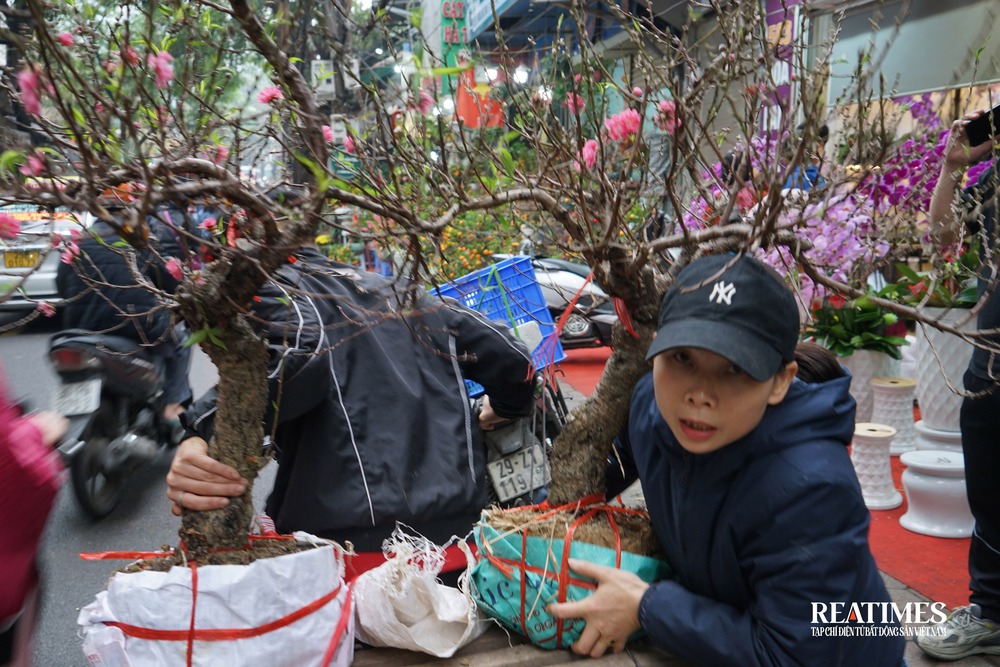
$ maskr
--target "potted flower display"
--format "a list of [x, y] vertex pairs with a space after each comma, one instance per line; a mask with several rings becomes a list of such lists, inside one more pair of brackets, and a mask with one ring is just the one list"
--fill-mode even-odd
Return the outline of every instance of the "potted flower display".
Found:
[[810, 313], [811, 319], [804, 328], [804, 336], [827, 348], [839, 357], [841, 362], [852, 373], [851, 392], [857, 403], [856, 421], [870, 421], [873, 407], [873, 396], [869, 381], [876, 377], [890, 377], [898, 375], [901, 356], [900, 346], [907, 344], [905, 324], [894, 314], [879, 307], [871, 300], [871, 296], [885, 296], [884, 292], [870, 294], [849, 301], [835, 295], [822, 299]]
[[[953, 334], [925, 326], [919, 326], [915, 353], [917, 364], [916, 395], [924, 427], [945, 432], [958, 432], [961, 397], [953, 389], [961, 389], [962, 377], [973, 350], [972, 344]], [[930, 270], [917, 271], [906, 265], [896, 266], [900, 277], [895, 286], [903, 300], [919, 307], [920, 311], [938, 321], [966, 330], [976, 330], [976, 320], [969, 310], [976, 302], [976, 275], [979, 264], [978, 243], [972, 243], [950, 257], [946, 256]]]

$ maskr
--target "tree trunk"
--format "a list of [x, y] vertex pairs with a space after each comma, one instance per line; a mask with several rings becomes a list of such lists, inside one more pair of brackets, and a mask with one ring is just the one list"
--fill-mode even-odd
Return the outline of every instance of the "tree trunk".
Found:
[[613, 440], [627, 423], [629, 406], [633, 388], [637, 382], [650, 369], [644, 358], [651, 340], [650, 335], [641, 335], [638, 339], [626, 332], [621, 324], [616, 324], [613, 335], [613, 352], [606, 365], [595, 391], [582, 406], [574, 409], [567, 424], [555, 441], [551, 457], [552, 480], [548, 496], [549, 502], [554, 505], [564, 504], [589, 495], [606, 491], [605, 472]]
[[199, 560], [212, 548], [230, 549], [246, 547], [254, 510], [252, 502], [252, 481], [266, 462], [261, 454], [263, 435], [262, 419], [268, 400], [267, 365], [267, 348], [261, 338], [253, 332], [244, 317], [238, 316], [227, 329], [223, 329], [220, 337], [225, 347], [205, 343], [205, 349], [218, 369], [217, 410], [215, 418], [215, 435], [209, 443], [208, 453], [213, 458], [233, 467], [251, 483], [242, 497], [232, 499], [226, 508], [206, 512], [184, 511], [179, 535], [191, 558]]

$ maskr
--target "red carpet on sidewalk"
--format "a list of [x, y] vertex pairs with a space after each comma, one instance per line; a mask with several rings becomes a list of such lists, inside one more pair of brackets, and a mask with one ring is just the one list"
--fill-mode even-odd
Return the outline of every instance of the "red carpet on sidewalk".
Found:
[[[895, 510], [873, 511], [869, 541], [879, 569], [934, 601], [943, 602], [950, 608], [968, 603], [968, 582], [967, 559], [970, 539], [937, 538], [914, 533], [899, 526], [899, 519], [906, 511], [906, 500]], [[567, 350], [568, 358], [559, 365], [565, 376], [564, 381], [581, 393], [590, 395], [597, 384], [610, 352], [609, 348]], [[897, 489], [902, 490], [900, 476], [904, 468], [897, 457], [892, 457], [893, 478]]]

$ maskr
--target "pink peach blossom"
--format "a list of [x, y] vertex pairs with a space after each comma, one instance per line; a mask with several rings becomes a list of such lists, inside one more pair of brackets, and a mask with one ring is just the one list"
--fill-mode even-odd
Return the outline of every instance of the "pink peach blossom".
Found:
[[643, 89], [640, 87], [633, 87], [632, 92], [633, 96], [640, 98], [643, 96]]
[[208, 147], [203, 153], [204, 157], [216, 164], [223, 164], [229, 158], [230, 152], [228, 147], [222, 144], [219, 144]]
[[226, 242], [229, 247], [236, 247], [236, 244], [239, 237], [239, 231], [237, 225], [237, 220], [246, 215], [243, 213], [238, 213], [229, 219], [226, 231]]
[[0, 239], [9, 240], [14, 239], [20, 231], [21, 222], [6, 213], [0, 213]]
[[417, 104], [417, 108], [420, 113], [426, 115], [434, 108], [436, 102], [432, 94], [425, 90], [421, 90], [419, 94], [419, 99]]
[[276, 100], [281, 100], [285, 98], [282, 91], [278, 86], [268, 86], [261, 90], [257, 98], [259, 103], [264, 104], [269, 104]]
[[119, 56], [123, 58], [129, 65], [134, 66], [138, 65], [140, 61], [139, 55], [131, 46], [127, 46], [123, 53], [119, 52]]
[[37, 72], [31, 67], [27, 67], [19, 72], [17, 76], [19, 86], [21, 102], [27, 112], [34, 115], [40, 115], [41, 111], [40, 104], [40, 80]]
[[55, 309], [49, 302], [45, 301], [40, 301], [37, 306], [37, 310], [41, 312], [44, 316], [49, 318], [53, 317], [56, 313]]
[[658, 103], [657, 109], [658, 116], [656, 122], [660, 129], [672, 135], [680, 125], [680, 121], [676, 116], [676, 105], [674, 101], [663, 100]]
[[162, 51], [157, 54], [149, 54], [147, 58], [147, 64], [154, 73], [155, 85], [159, 88], [165, 88], [174, 77], [172, 66], [173, 57], [167, 51]]
[[61, 255], [61, 262], [65, 264], [73, 264], [76, 258], [80, 256], [81, 252], [79, 246], [75, 243], [71, 242], [66, 244], [66, 248]]
[[332, 128], [328, 125], [322, 125], [322, 131], [324, 139], [327, 143], [332, 143], [334, 140], [334, 136]]
[[592, 169], [595, 163], [599, 145], [597, 141], [593, 139], [589, 139], [585, 143], [580, 152], [580, 158], [587, 169]]
[[36, 177], [42, 175], [45, 170], [45, 165], [43, 157], [41, 153], [36, 151], [35, 153], [28, 156], [26, 163], [19, 168], [20, 173], [26, 176]]
[[634, 109], [627, 109], [606, 119], [604, 125], [609, 137], [613, 141], [621, 141], [638, 133], [641, 123], [641, 115]]
[[61, 45], [68, 47], [72, 46], [74, 43], [74, 38], [72, 34], [68, 32], [62, 32], [56, 39]]
[[567, 96], [565, 103], [567, 108], [573, 113], [578, 113], [585, 108], [585, 101], [580, 95], [570, 92]]
[[344, 140], [344, 147], [345, 151], [349, 154], [354, 154], [356, 150], [356, 146], [355, 142], [351, 136], [347, 135]]
[[179, 281], [183, 279], [183, 267], [179, 259], [171, 256], [166, 262], [165, 267], [167, 271], [174, 279]]
[[215, 230], [217, 223], [217, 219], [213, 217], [207, 217], [201, 222], [199, 226], [204, 229], [211, 231]]

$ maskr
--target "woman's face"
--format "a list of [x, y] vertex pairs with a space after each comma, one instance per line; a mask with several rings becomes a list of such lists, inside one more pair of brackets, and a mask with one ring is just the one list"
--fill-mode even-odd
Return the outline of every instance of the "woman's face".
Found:
[[653, 358], [654, 388], [657, 405], [675, 437], [686, 451], [701, 454], [715, 451], [744, 437], [759, 424], [767, 407], [783, 400], [797, 369], [794, 362], [783, 367], [774, 377], [762, 382], [755, 380], [726, 358], [713, 352], [697, 348], [682, 347], [667, 350]]

